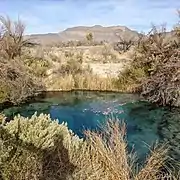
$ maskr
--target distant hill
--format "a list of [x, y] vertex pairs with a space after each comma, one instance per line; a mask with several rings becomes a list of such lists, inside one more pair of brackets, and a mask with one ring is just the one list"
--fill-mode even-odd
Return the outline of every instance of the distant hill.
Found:
[[122, 37], [120, 38], [127, 39], [131, 39], [133, 38], [134, 40], [138, 38], [138, 32], [131, 30], [128, 28], [124, 26], [115, 26], [105, 27], [98, 25], [94, 25], [96, 26], [89, 27], [85, 26], [81, 26], [69, 28], [61, 32], [57, 33], [39, 34], [35, 34], [26, 36], [26, 38], [30, 38], [31, 39], [35, 42], [40, 43], [43, 45], [49, 45], [47, 44], [57, 43], [61, 41], [65, 42], [70, 41], [80, 41], [85, 40], [87, 33], [92, 33], [95, 41], [102, 41], [115, 42], [119, 41], [119, 39], [116, 34], [117, 34]]

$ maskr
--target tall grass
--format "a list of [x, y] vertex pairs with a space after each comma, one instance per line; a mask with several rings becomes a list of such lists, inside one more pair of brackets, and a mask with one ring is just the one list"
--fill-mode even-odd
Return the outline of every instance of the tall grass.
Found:
[[126, 136], [126, 127], [123, 122], [119, 127], [119, 122], [110, 120], [107, 124], [105, 129], [101, 133], [88, 131], [85, 134], [87, 139], [87, 143], [86, 147], [83, 147], [83, 154], [79, 154], [76, 158], [78, 168], [80, 163], [80, 170], [81, 168], [80, 174], [77, 179], [86, 179], [99, 180], [103, 179], [112, 180], [132, 180], [130, 179], [139, 180], [163, 180], [167, 178], [176, 180], [180, 177], [176, 176], [172, 173], [174, 173], [170, 168], [165, 165], [168, 158], [167, 151], [168, 153], [168, 148], [164, 145], [154, 148], [151, 153], [147, 158], [145, 163], [143, 166], [139, 166], [136, 162], [136, 158], [135, 154], [128, 153], [127, 147], [127, 143], [125, 138]]
[[82, 74], [78, 74], [74, 75], [70, 74], [67, 74], [63, 76], [54, 76], [51, 80], [47, 79], [45, 80], [46, 90], [49, 91], [61, 91], [80, 90], [88, 90], [107, 91], [121, 91], [121, 89], [119, 89], [115, 81], [115, 78], [111, 77], [112, 76], [102, 77], [97, 76], [99, 75], [94, 75], [91, 73], [86, 73]]

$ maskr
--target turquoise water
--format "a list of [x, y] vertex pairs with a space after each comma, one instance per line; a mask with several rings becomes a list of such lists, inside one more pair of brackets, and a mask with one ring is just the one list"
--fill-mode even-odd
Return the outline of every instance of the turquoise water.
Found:
[[40, 97], [38, 97], [31, 102], [27, 104], [22, 105], [19, 107], [13, 107], [4, 109], [4, 113], [9, 117], [19, 114], [26, 117], [31, 117], [36, 111], [38, 114], [43, 113], [50, 114], [52, 119], [58, 119], [60, 124], [62, 121], [67, 122], [69, 128], [77, 134], [83, 138], [83, 131], [86, 129], [97, 130], [110, 118], [115, 117], [126, 122], [127, 126], [127, 137], [128, 145], [129, 149], [133, 149], [136, 150], [139, 157], [144, 157], [147, 153], [150, 144], [150, 146], [157, 141], [162, 141], [164, 136], [160, 130], [167, 126], [166, 125], [165, 122], [163, 126], [164, 115], [170, 112], [165, 108], [160, 108], [154, 105], [144, 101], [142, 101], [138, 95], [130, 94], [111, 93], [93, 92], [60, 92], [56, 93], [47, 93]]

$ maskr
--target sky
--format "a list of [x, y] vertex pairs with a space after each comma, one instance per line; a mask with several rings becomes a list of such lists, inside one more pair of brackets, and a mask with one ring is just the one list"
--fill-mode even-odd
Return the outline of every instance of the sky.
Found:
[[14, 20], [19, 18], [25, 23], [26, 27], [26, 34], [37, 34], [59, 32], [67, 28], [75, 26], [91, 26], [95, 25], [110, 26], [117, 25], [126, 26], [130, 28], [139, 32], [147, 32], [151, 28], [152, 24], [159, 25], [166, 24], [167, 28], [171, 29], [178, 21], [177, 9], [180, 9], [180, 0], [0, 0], [0, 15], [7, 15]]

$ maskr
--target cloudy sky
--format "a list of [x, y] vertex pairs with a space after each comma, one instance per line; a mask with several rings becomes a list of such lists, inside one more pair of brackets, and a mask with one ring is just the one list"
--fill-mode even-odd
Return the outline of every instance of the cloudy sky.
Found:
[[180, 0], [0, 0], [0, 15], [7, 15], [13, 19], [20, 17], [27, 26], [26, 33], [28, 34], [37, 33], [58, 32], [63, 30], [69, 27], [83, 25], [91, 26], [92, 25], [101, 25], [105, 26], [116, 25], [124, 25], [140, 32], [143, 31], [148, 31], [152, 23], [157, 25], [166, 23], [168, 28], [171, 28], [178, 20], [176, 9], [180, 9]]

